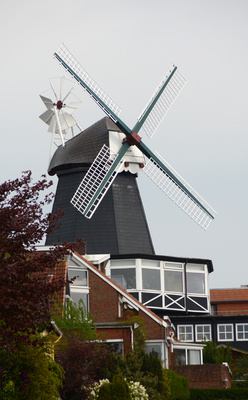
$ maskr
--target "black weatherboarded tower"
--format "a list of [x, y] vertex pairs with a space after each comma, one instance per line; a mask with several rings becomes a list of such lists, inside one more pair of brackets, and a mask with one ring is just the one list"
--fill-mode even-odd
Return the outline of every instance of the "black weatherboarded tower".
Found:
[[85, 239], [86, 245], [87, 254], [125, 254], [136, 253], [155, 254], [153, 245], [140, 195], [137, 184], [137, 174], [126, 171], [119, 173], [114, 182], [91, 219], [85, 218], [70, 202], [75, 191], [103, 145], [110, 146], [110, 135], [118, 135], [120, 129], [109, 118], [105, 117], [73, 138], [67, 141], [65, 146], [60, 146], [55, 153], [50, 163], [48, 171], [49, 175], [58, 175], [58, 183], [53, 208], [54, 213], [59, 207], [64, 211], [64, 215], [61, 219], [59, 228], [47, 236], [46, 246], [65, 241], [72, 242], [79, 238]]

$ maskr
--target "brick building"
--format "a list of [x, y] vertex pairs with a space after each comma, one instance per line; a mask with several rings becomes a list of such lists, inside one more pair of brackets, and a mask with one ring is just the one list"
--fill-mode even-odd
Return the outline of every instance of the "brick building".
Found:
[[[146, 333], [146, 351], [156, 353], [159, 355], [165, 367], [169, 368], [178, 356], [183, 357], [187, 364], [202, 364], [203, 360], [202, 355], [203, 345], [193, 343], [179, 342], [175, 335], [175, 330], [169, 316], [160, 317], [140, 302], [103, 272], [106, 256], [98, 257], [98, 268], [95, 266], [84, 257], [74, 252], [72, 256], [68, 257], [64, 262], [60, 264], [64, 269], [62, 272], [70, 279], [75, 278], [73, 284], [68, 283], [66, 288], [59, 294], [60, 298], [65, 302], [68, 295], [76, 304], [80, 298], [83, 300], [87, 311], [91, 313], [95, 320], [97, 331], [104, 334], [104, 337], [107, 341], [115, 350], [124, 354], [128, 353], [133, 346], [134, 331], [137, 327], [137, 323], [130, 317], [139, 316], [144, 321]], [[40, 251], [47, 250], [44, 246]]]

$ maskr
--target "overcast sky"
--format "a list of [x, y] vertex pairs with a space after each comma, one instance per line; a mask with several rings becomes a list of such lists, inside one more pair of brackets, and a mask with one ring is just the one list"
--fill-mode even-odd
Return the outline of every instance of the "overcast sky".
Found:
[[[31, 170], [35, 180], [47, 171], [50, 143], [51, 138], [46, 126], [38, 117], [45, 109], [38, 95], [48, 89], [50, 78], [65, 76], [64, 70], [52, 56], [62, 41], [91, 75], [122, 107], [121, 119], [132, 128], [138, 116], [173, 62], [187, 80], [187, 84], [165, 118], [151, 141], [141, 132], [142, 139], [153, 151], [157, 150], [218, 213], [206, 233], [176, 206], [145, 176], [138, 177], [139, 186], [155, 248], [157, 254], [175, 256], [208, 258], [213, 261], [214, 271], [210, 276], [210, 288], [238, 287], [248, 283], [247, 241], [248, 237], [248, 120], [247, 116], [248, 98], [248, 0], [125, 0], [56, 0], [30, 1], [2, 0], [1, 5], [0, 21], [1, 75], [1, 138], [2, 142], [0, 178], [1, 182], [19, 177], [24, 170]], [[105, 116], [81, 88], [77, 87], [75, 92], [82, 101], [82, 105], [75, 115], [83, 129]], [[57, 183], [54, 177], [54, 192]]]

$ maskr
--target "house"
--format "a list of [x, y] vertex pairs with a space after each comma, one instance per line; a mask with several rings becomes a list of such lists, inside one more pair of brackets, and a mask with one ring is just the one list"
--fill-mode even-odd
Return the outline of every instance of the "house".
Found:
[[190, 315], [183, 315], [179, 316], [174, 315], [171, 319], [176, 328], [176, 335], [179, 340], [199, 343], [202, 341], [207, 341], [211, 340], [218, 345], [227, 345], [236, 351], [244, 352], [248, 352], [248, 287], [242, 287], [235, 289], [214, 289], [210, 290], [211, 313], [204, 316], [198, 314]]
[[[63, 265], [69, 279], [75, 278], [73, 283], [68, 283], [66, 288], [58, 295], [65, 300], [67, 295], [76, 303], [82, 298], [86, 306], [86, 310], [96, 317], [95, 322], [97, 331], [104, 334], [106, 340], [115, 350], [124, 354], [128, 353], [133, 347], [134, 330], [137, 328], [137, 322], [133, 321], [130, 316], [140, 316], [144, 322], [146, 331], [146, 351], [156, 353], [160, 356], [165, 367], [169, 368], [172, 363], [175, 364], [176, 360], [182, 360], [186, 364], [202, 364], [203, 360], [202, 355], [203, 345], [188, 342], [181, 343], [176, 339], [174, 326], [171, 322], [170, 317], [165, 315], [161, 318], [124, 289], [101, 270], [103, 266], [108, 258], [105, 254], [97, 258], [98, 268], [85, 258], [75, 252], [59, 265]], [[39, 251], [45, 251], [48, 247], [41, 247]]]

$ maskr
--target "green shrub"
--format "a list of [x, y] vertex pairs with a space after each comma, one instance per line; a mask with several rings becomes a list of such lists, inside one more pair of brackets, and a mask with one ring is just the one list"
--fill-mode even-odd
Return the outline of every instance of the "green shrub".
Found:
[[236, 400], [247, 400], [248, 398], [248, 389], [245, 389], [242, 388], [238, 389], [190, 389], [190, 400], [225, 400], [229, 399]]
[[112, 399], [111, 390], [111, 383], [104, 383], [100, 388], [98, 398], [98, 400], [110, 400]]
[[174, 371], [168, 369], [167, 374], [169, 380], [170, 386], [171, 395], [170, 393], [170, 400], [186, 400], [190, 399], [190, 392], [188, 386], [188, 379], [175, 373]]
[[130, 397], [128, 385], [126, 381], [122, 375], [120, 374], [114, 376], [112, 382], [111, 386], [112, 400], [130, 400]]

